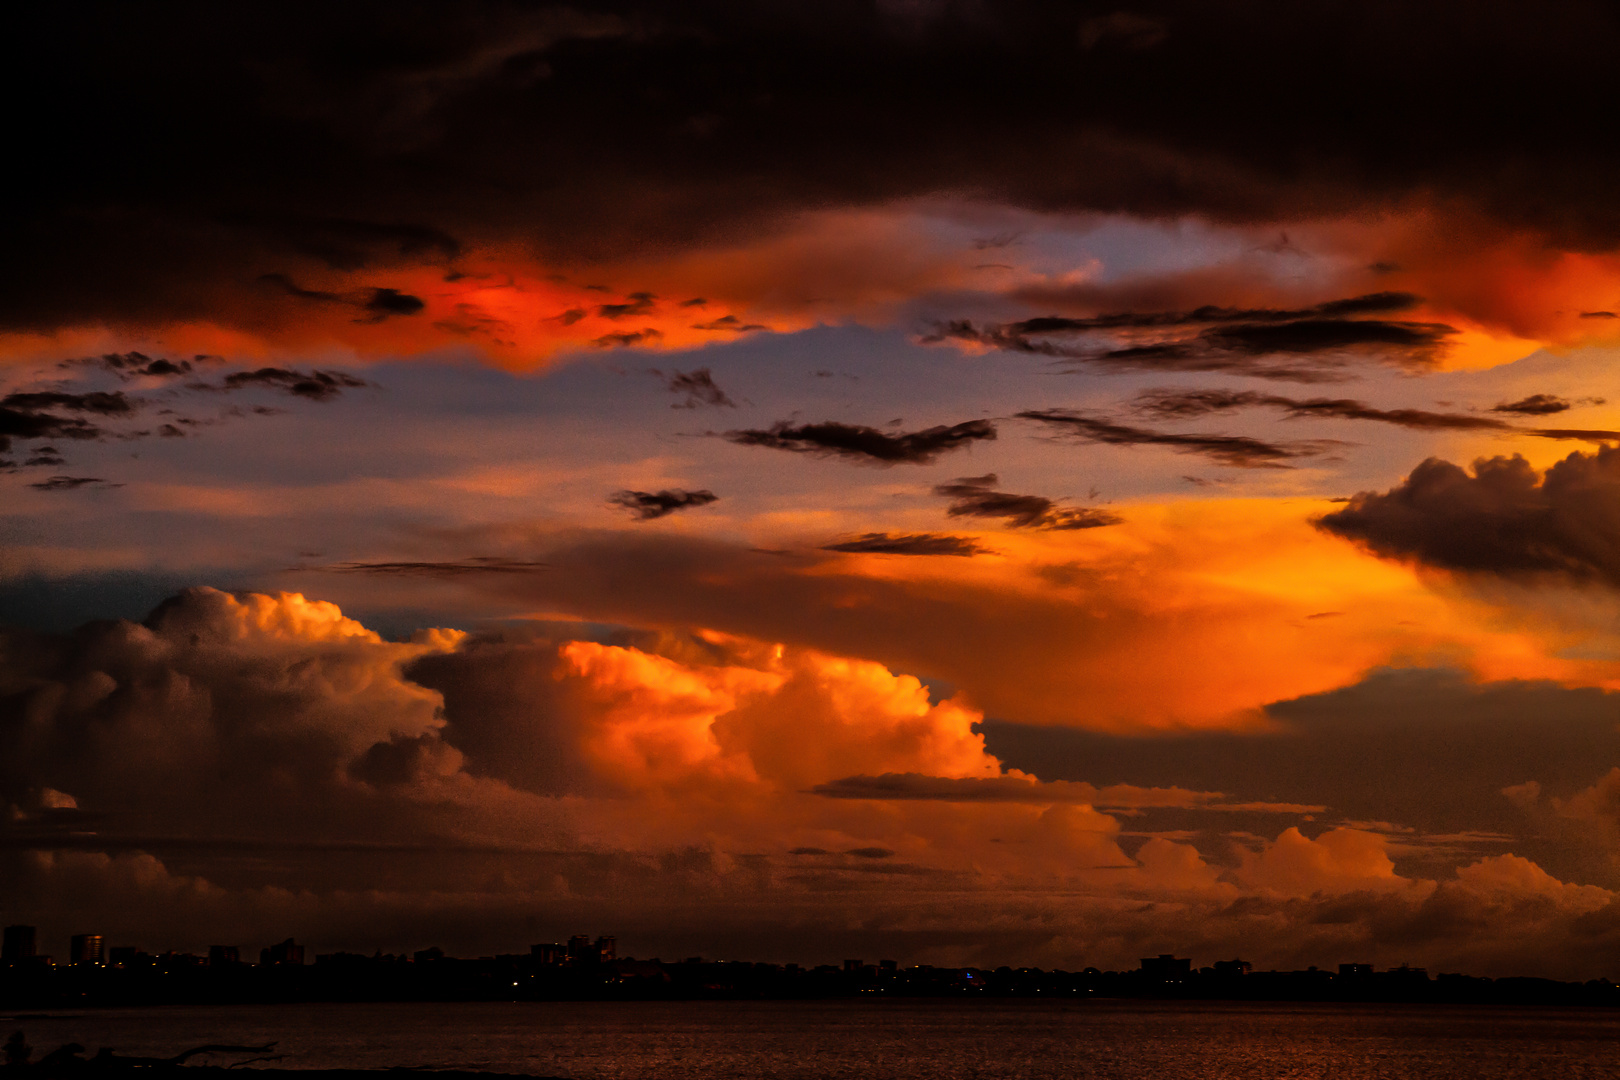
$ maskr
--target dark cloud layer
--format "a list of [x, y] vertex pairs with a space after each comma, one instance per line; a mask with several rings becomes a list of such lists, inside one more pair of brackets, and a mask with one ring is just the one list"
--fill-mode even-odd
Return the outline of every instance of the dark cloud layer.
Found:
[[[1145, 391], [1132, 403], [1135, 411], [1161, 419], [1178, 420], [1254, 407], [1266, 407], [1284, 410], [1287, 419], [1337, 419], [1371, 421], [1420, 430], [1475, 430], [1515, 432], [1547, 438], [1595, 441], [1620, 440], [1620, 432], [1600, 429], [1522, 428], [1497, 418], [1465, 413], [1443, 412], [1408, 408], [1378, 409], [1358, 400], [1325, 398], [1299, 399], [1250, 391], [1160, 389]], [[1570, 408], [1569, 403], [1546, 395], [1536, 395], [1511, 405], [1499, 405], [1491, 411], [1541, 416]]]
[[[807, 8], [714, 0], [657, 5], [589, 1], [564, 8], [430, 4], [403, 18], [389, 5], [182, 4], [154, 12], [95, 2], [36, 5], [17, 16], [0, 70], [9, 98], [51, 102], [16, 118], [15, 142], [30, 149], [29, 167], [8, 172], [0, 326], [207, 315], [224, 289], [310, 268], [362, 269], [407, 261], [449, 264], [473, 245], [520, 241], [561, 262], [742, 236], [803, 209], [958, 191], [1041, 210], [1205, 215], [1216, 220], [1255, 221], [1391, 206], [1416, 197], [1457, 201], [1508, 227], [1535, 229], [1566, 246], [1592, 251], [1620, 241], [1620, 214], [1609, 195], [1618, 155], [1603, 139], [1609, 57], [1620, 30], [1614, 11], [1578, 0], [1555, 0], [1527, 20], [1519, 10], [1430, 2], [1336, 7], [1157, 0], [1125, 13], [1111, 3], [898, 6], [837, 2]], [[1318, 348], [1348, 343], [1426, 348], [1434, 333], [1396, 323], [1335, 323], [1328, 317], [1216, 336], [1199, 348]], [[379, 309], [402, 314], [404, 301], [382, 296]]]
[[1513, 430], [1513, 425], [1499, 419], [1459, 413], [1445, 413], [1414, 409], [1382, 410], [1353, 399], [1312, 398], [1304, 400], [1247, 391], [1199, 390], [1149, 390], [1138, 396], [1132, 406], [1136, 411], [1163, 419], [1183, 419], [1253, 407], [1269, 407], [1284, 410], [1289, 418], [1326, 418], [1377, 421], [1420, 430]]
[[[1525, 681], [1481, 683], [1450, 669], [1385, 669], [1349, 687], [1266, 706], [1275, 728], [1262, 732], [1188, 732], [1172, 736], [1132, 737], [988, 720], [983, 726], [988, 749], [1010, 767], [1030, 771], [1044, 780], [1223, 790], [1233, 799], [1328, 804], [1320, 820], [1365, 822], [1410, 845], [1407, 857], [1421, 857], [1425, 848], [1459, 846], [1485, 852], [1503, 851], [1510, 835], [1512, 849], [1556, 873], [1616, 882], [1620, 870], [1601, 849], [1580, 850], [1550, 835], [1526, 836], [1524, 810], [1502, 791], [1533, 781], [1566, 798], [1600, 779], [1620, 757], [1620, 737], [1614, 724], [1615, 694], [1601, 690]], [[1163, 809], [1151, 827], [1200, 827]]]
[[868, 533], [854, 539], [824, 545], [822, 550], [850, 553], [931, 556], [951, 556], [970, 557], [986, 552], [984, 548], [971, 538], [937, 533]]
[[99, 477], [82, 477], [63, 475], [57, 475], [42, 481], [30, 483], [28, 487], [43, 491], [69, 491], [91, 486], [100, 487], [119, 487], [123, 485], [109, 482]]
[[1064, 409], [1020, 411], [1017, 417], [1045, 424], [1065, 436], [1082, 442], [1127, 446], [1137, 445], [1164, 446], [1175, 452], [1201, 455], [1226, 466], [1246, 468], [1288, 468], [1291, 460], [1320, 456], [1335, 445], [1321, 440], [1307, 442], [1273, 443], [1245, 436], [1161, 432], [1122, 424]]
[[1620, 587], [1620, 449], [1605, 447], [1591, 454], [1575, 452], [1540, 474], [1520, 455], [1476, 460], [1472, 475], [1459, 466], [1433, 457], [1422, 463], [1400, 484], [1386, 492], [1360, 492], [1344, 508], [1317, 519], [1318, 527], [1362, 544], [1376, 554], [1456, 571], [1514, 576], [1548, 574]]
[[426, 305], [419, 297], [388, 287], [372, 287], [351, 293], [339, 293], [300, 287], [288, 275], [280, 273], [267, 273], [258, 278], [261, 282], [273, 286], [288, 296], [301, 300], [349, 305], [361, 313], [360, 322], [378, 322], [394, 316], [408, 316], [420, 313]]
[[53, 414], [0, 407], [0, 451], [8, 450], [12, 439], [32, 440], [37, 439], [67, 439], [84, 440], [100, 438], [103, 434], [102, 429], [79, 418], [64, 418]]
[[[1111, 313], [1087, 317], [1044, 316], [1005, 324], [978, 326], [967, 320], [945, 323], [923, 341], [956, 340], [1103, 367], [1195, 371], [1221, 371], [1276, 379], [1311, 382], [1340, 378], [1334, 369], [1356, 355], [1413, 366], [1432, 363], [1455, 330], [1445, 325], [1359, 317], [1411, 308], [1420, 298], [1404, 293], [1379, 293], [1327, 302], [1304, 309], [1237, 309], [1209, 305], [1188, 311]], [[1099, 334], [1107, 335], [1101, 344], [1076, 343], [1074, 339]], [[1171, 332], [1154, 340], [1148, 331]]]
[[355, 561], [296, 568], [301, 570], [393, 576], [452, 577], [470, 574], [500, 574], [529, 573], [549, 568], [546, 562], [518, 560], [499, 557], [486, 556], [457, 560], [403, 561]]
[[913, 432], [891, 435], [874, 428], [831, 421], [800, 425], [782, 421], [768, 429], [737, 430], [724, 433], [727, 440], [744, 446], [761, 446], [821, 456], [834, 456], [863, 463], [887, 465], [898, 463], [929, 464], [943, 453], [970, 446], [973, 442], [996, 439], [997, 435], [995, 426], [987, 420], [972, 420], [949, 426], [938, 426]]
[[107, 415], [126, 415], [134, 411], [134, 403], [121, 392], [88, 392], [82, 393], [54, 392], [12, 393], [0, 400], [0, 407], [23, 410], [36, 410], [56, 408]]
[[610, 497], [608, 502], [631, 511], [637, 520], [652, 520], [666, 516], [677, 511], [708, 505], [718, 501], [719, 497], [709, 490], [662, 489], [656, 492], [621, 490]]
[[1087, 507], [1065, 507], [1043, 496], [1017, 494], [995, 490], [1000, 481], [996, 473], [959, 479], [934, 487], [934, 494], [953, 500], [946, 513], [953, 517], [978, 517], [1004, 520], [1009, 527], [1061, 531], [1079, 530], [1119, 524], [1123, 519], [1109, 511]]

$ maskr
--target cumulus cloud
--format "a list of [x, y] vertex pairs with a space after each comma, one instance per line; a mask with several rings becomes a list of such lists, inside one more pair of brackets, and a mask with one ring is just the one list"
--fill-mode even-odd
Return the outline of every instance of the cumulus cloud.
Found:
[[909, 433], [889, 434], [874, 428], [831, 421], [798, 425], [783, 421], [767, 429], [736, 430], [725, 433], [726, 440], [745, 446], [760, 446], [819, 456], [830, 456], [867, 464], [889, 465], [898, 463], [931, 464], [943, 453], [968, 447], [979, 441], [994, 440], [998, 435], [991, 421], [971, 420], [948, 426], [937, 426]]
[[1241, 883], [1266, 892], [1305, 897], [1324, 894], [1405, 889], [1417, 884], [1398, 875], [1386, 849], [1387, 839], [1377, 834], [1350, 828], [1332, 828], [1313, 840], [1304, 836], [1297, 827], [1289, 827], [1259, 852], [1249, 854], [1234, 875]]
[[[1476, 971], [1583, 972], [1579, 923], [1608, 934], [1612, 895], [1600, 887], [1568, 883], [1523, 856], [1487, 855], [1431, 878], [1401, 870], [1401, 838], [1366, 827], [1275, 826], [1275, 814], [1321, 814], [1323, 806], [1268, 804], [1272, 825], [1228, 849], [1220, 826], [1198, 842], [1122, 831], [1144, 813], [1184, 813], [1241, 822], [1243, 801], [1210, 788], [1040, 779], [1008, 768], [988, 747], [982, 712], [877, 663], [710, 632], [618, 631], [601, 641], [555, 635], [562, 623], [470, 637], [442, 630], [388, 642], [331, 606], [291, 594], [272, 596], [192, 590], [161, 606], [144, 624], [102, 622], [61, 637], [6, 633], [0, 655], [0, 903], [59, 935], [90, 925], [157, 947], [296, 935], [319, 946], [510, 948], [534, 934], [525, 922], [632, 925], [649, 948], [706, 938], [722, 950], [793, 958], [865, 943], [926, 961], [984, 957], [1126, 965], [1164, 939], [1199, 956], [1237, 953], [1270, 963], [1331, 962], [1383, 941], [1417, 962], [1468, 959]], [[882, 919], [877, 937], [839, 929], [852, 900]]]
[[1386, 492], [1360, 492], [1342, 509], [1322, 516], [1317, 522], [1320, 528], [1363, 545], [1377, 555], [1459, 572], [1517, 577], [1546, 575], [1616, 586], [1620, 580], [1620, 449], [1605, 447], [1593, 453], [1573, 453], [1541, 474], [1519, 455], [1476, 460], [1472, 472], [1434, 457], [1422, 463], [1400, 484]]

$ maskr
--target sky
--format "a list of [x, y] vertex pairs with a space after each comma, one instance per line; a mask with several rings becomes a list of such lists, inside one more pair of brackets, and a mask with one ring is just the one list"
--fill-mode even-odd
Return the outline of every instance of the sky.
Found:
[[154, 950], [298, 938], [312, 950], [510, 952], [577, 933], [617, 934], [621, 956], [1122, 968], [1161, 952], [1282, 967], [1358, 962], [1493, 975], [1620, 978], [1620, 240], [1612, 62], [1620, 16], [1602, 4], [1351, 3], [868, 1], [617, 3], [46, 5], [17, 15], [0, 74], [16, 110], [0, 211], [0, 920], [38, 924], [47, 952], [88, 931]]

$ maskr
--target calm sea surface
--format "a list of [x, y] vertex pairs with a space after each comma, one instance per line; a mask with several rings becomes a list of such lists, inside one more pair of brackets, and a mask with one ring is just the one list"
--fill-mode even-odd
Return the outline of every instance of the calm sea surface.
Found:
[[1312, 1005], [1097, 1003], [1051, 1004], [1018, 1000], [1001, 1002], [601, 1003], [306, 1005], [113, 1010], [0, 1020], [5, 1032], [22, 1028], [38, 1052], [68, 1041], [135, 1054], [166, 1055], [207, 1042], [254, 1044], [276, 1040], [282, 1068], [444, 1067], [594, 1080], [974, 1080], [1068, 1080], [1072, 1078], [1392, 1078], [1426, 1078], [1613, 1077], [1620, 1073], [1620, 1013], [1578, 1010]]

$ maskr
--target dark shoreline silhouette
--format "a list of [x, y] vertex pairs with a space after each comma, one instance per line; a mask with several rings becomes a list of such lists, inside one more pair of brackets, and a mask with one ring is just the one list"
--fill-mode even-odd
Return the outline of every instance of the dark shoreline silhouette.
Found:
[[287, 942], [258, 965], [172, 953], [149, 957], [129, 949], [117, 964], [85, 963], [53, 967], [44, 957], [0, 966], [0, 1009], [25, 1010], [144, 1005], [322, 1002], [593, 1000], [779, 1000], [907, 998], [1087, 1000], [1112, 999], [1620, 1006], [1620, 986], [1604, 978], [1580, 983], [1521, 977], [1491, 979], [1404, 967], [1375, 972], [1369, 964], [1344, 964], [1338, 970], [1256, 971], [1237, 959], [1194, 970], [1188, 960], [1165, 956], [1144, 959], [1139, 969], [1121, 971], [917, 966], [904, 968], [889, 961], [813, 967], [691, 958], [677, 962], [612, 958], [597, 952], [569, 955], [552, 946], [536, 946], [532, 953], [459, 960], [434, 949], [407, 956], [333, 953], [302, 963], [302, 949]]

